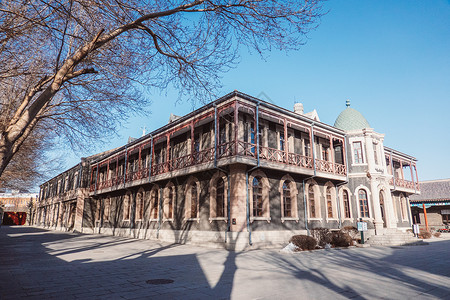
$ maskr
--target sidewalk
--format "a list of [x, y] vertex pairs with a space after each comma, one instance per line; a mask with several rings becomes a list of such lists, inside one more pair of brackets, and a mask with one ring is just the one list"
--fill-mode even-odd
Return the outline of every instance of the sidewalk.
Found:
[[23, 226], [1, 226], [0, 231], [0, 299], [177, 299], [345, 299], [349, 298], [364, 299], [450, 299], [450, 239], [435, 239], [429, 245], [418, 246], [336, 249], [290, 254], [283, 254], [276, 250], [257, 250], [245, 252], [235, 252], [184, 245], [159, 243], [154, 241], [129, 239], [107, 236], [66, 233]]

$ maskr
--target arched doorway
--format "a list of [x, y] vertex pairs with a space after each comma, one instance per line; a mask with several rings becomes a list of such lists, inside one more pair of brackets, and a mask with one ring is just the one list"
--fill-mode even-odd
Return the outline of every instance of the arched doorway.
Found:
[[380, 191], [379, 195], [379, 199], [381, 215], [383, 222], [383, 227], [387, 228], [386, 216], [385, 211], [384, 196], [384, 192], [382, 191]]

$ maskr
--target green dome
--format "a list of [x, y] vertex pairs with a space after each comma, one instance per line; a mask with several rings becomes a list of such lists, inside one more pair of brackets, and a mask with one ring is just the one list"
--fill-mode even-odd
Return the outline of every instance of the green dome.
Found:
[[340, 114], [337, 118], [334, 124], [334, 127], [345, 131], [360, 130], [366, 128], [371, 128], [368, 122], [362, 114], [358, 111], [350, 107], [350, 102], [351, 101], [347, 100], [347, 108], [343, 111]]

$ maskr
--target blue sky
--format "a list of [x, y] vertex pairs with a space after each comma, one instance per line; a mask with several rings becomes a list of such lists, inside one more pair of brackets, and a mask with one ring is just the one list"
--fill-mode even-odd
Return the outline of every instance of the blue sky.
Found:
[[[278, 106], [292, 109], [295, 101], [304, 103], [305, 111], [317, 110], [321, 121], [332, 125], [339, 114], [345, 107], [345, 99], [350, 99], [353, 107], [361, 112], [376, 131], [385, 134], [385, 145], [418, 158], [419, 180], [450, 178], [450, 161], [448, 157], [450, 146], [450, 26], [450, 1], [438, 0], [397, 0], [393, 1], [371, 0], [329, 0], [323, 4], [327, 12], [317, 29], [309, 34], [307, 43], [299, 51], [286, 53], [274, 51], [267, 54], [265, 60], [242, 49], [240, 64], [236, 68], [223, 75], [223, 87], [217, 95], [221, 96], [236, 89], [256, 97], [263, 92]], [[152, 100], [151, 115], [133, 118], [118, 131], [118, 135], [105, 144], [98, 145], [97, 152], [124, 145], [129, 136], [137, 137], [142, 134], [142, 126], [146, 127], [148, 132], [167, 124], [170, 113], [185, 115], [193, 109], [190, 103], [176, 103], [177, 91], [168, 90], [166, 96], [156, 92], [149, 96]], [[76, 155], [67, 160], [67, 168], [80, 161]], [[77, 153], [77, 155], [87, 156], [94, 153]]]

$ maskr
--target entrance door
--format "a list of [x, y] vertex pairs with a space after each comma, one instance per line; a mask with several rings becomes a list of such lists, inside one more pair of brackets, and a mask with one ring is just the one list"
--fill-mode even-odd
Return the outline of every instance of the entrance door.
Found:
[[380, 205], [381, 215], [383, 222], [383, 227], [387, 227], [385, 211], [384, 200], [384, 196], [383, 191], [380, 191], [379, 198]]

